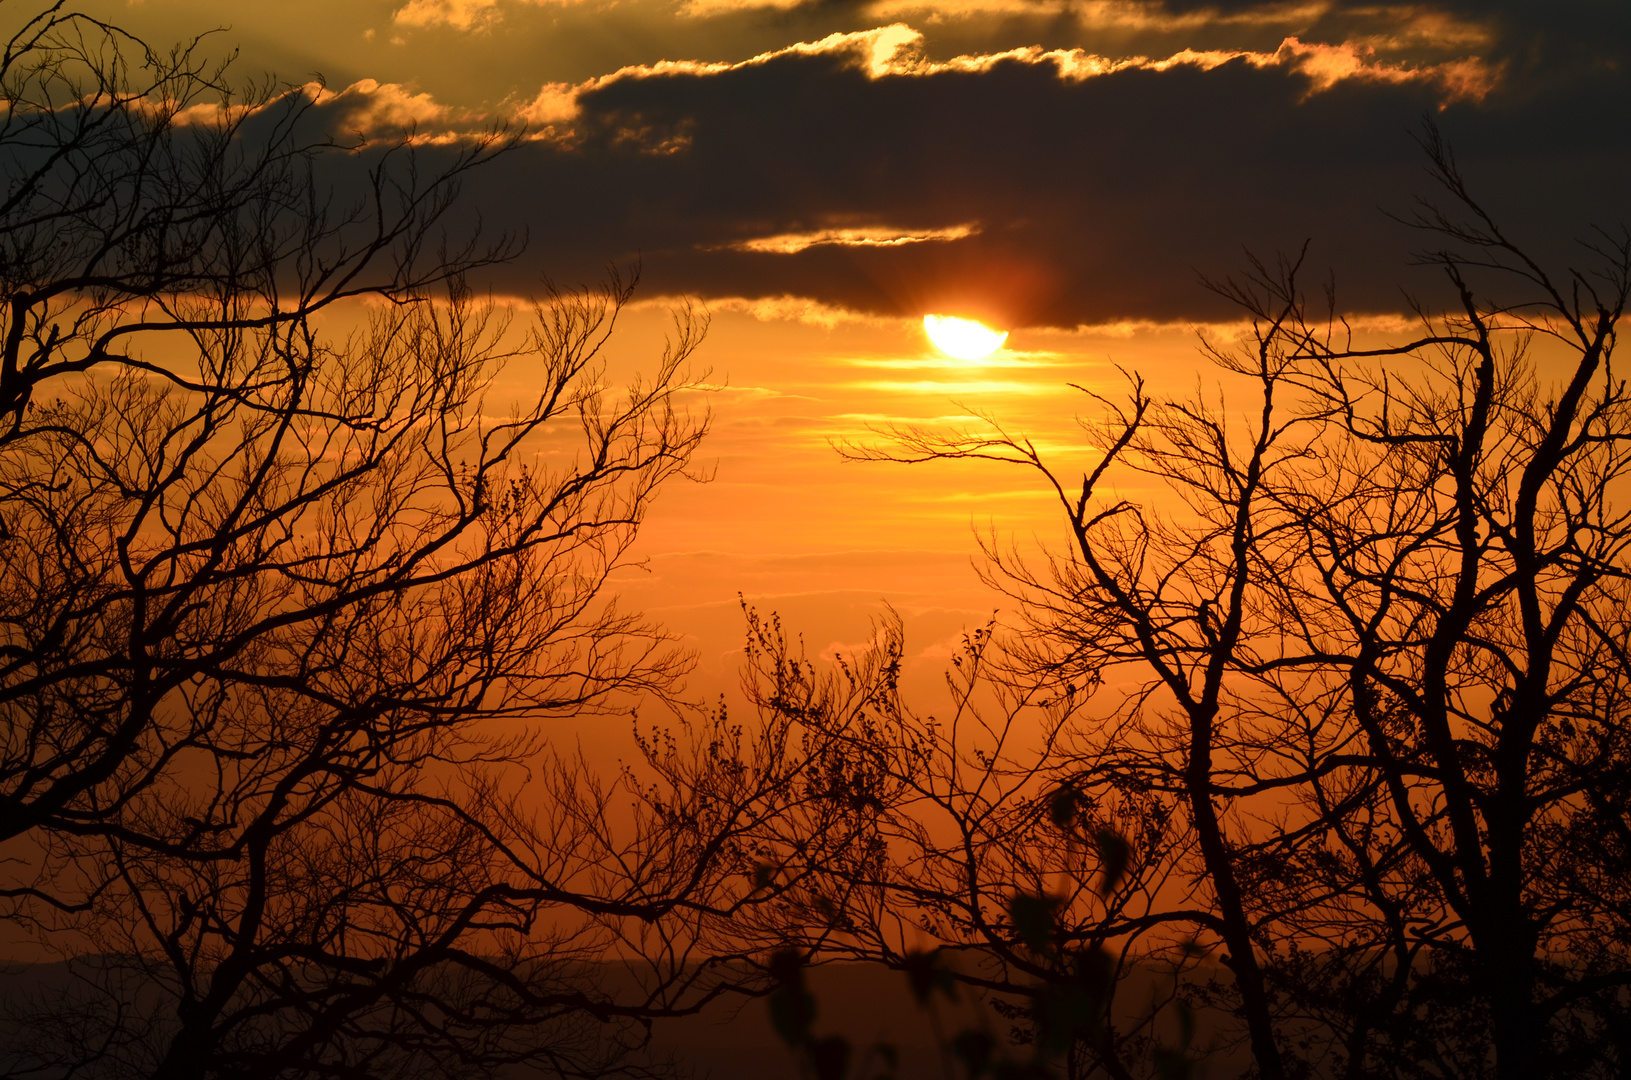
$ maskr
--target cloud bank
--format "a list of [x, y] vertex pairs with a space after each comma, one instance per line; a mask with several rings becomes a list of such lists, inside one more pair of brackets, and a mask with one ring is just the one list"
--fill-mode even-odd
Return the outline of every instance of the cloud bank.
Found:
[[[673, 59], [630, 66], [574, 84], [553, 83], [504, 107], [506, 117], [529, 124], [529, 137], [471, 181], [470, 194], [485, 224], [526, 229], [529, 253], [493, 278], [494, 287], [527, 292], [545, 272], [564, 280], [592, 279], [606, 263], [641, 260], [648, 284], [664, 292], [757, 302], [793, 297], [862, 316], [957, 310], [1016, 326], [1227, 317], [1226, 307], [1196, 282], [1240, 268], [1245, 247], [1269, 256], [1312, 242], [1312, 264], [1335, 271], [1340, 297], [1358, 311], [1402, 310], [1401, 286], [1431, 294], [1434, 282], [1406, 264], [1418, 238], [1388, 218], [1433, 193], [1412, 135], [1431, 116], [1454, 142], [1472, 184], [1513, 232], [1549, 260], [1569, 261], [1588, 225], [1631, 219], [1631, 105], [1626, 66], [1615, 59], [1617, 9], [1585, 3], [1540, 26], [1524, 4], [1452, 4], [1437, 6], [1067, 3], [1077, 18], [1124, 26], [1192, 27], [1197, 44], [1160, 55], [1041, 45], [936, 55], [921, 30], [902, 21], [837, 33], [733, 61]], [[475, 123], [394, 86], [353, 87], [319, 107], [386, 127], [398, 112], [449, 138]], [[883, 0], [856, 8], [944, 19], [1023, 0]], [[1248, 36], [1297, 25], [1276, 43], [1231, 42], [1219, 27]]]

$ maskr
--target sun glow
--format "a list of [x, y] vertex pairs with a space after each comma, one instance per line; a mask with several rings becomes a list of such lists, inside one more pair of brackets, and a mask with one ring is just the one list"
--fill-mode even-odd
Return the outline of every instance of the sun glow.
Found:
[[978, 360], [990, 355], [1003, 345], [1008, 336], [1007, 332], [994, 330], [974, 320], [951, 316], [929, 314], [924, 316], [923, 323], [926, 334], [939, 349], [949, 355], [964, 360]]

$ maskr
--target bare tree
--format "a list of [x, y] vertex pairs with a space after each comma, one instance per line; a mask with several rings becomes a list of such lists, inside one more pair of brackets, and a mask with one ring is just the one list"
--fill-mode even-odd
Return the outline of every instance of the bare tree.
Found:
[[[1171, 800], [1172, 861], [1147, 915], [1222, 961], [1229, 978], [1191, 983], [1185, 1000], [1228, 1004], [1260, 1075], [1606, 1075], [1623, 1066], [1630, 930], [1624, 921], [1626, 750], [1620, 714], [1625, 672], [1627, 522], [1614, 499], [1623, 486], [1628, 405], [1611, 357], [1631, 280], [1631, 238], [1602, 232], [1587, 248], [1596, 266], [1556, 279], [1507, 238], [1470, 194], [1449, 152], [1431, 129], [1423, 143], [1455, 214], [1425, 203], [1414, 223], [1443, 245], [1423, 258], [1442, 269], [1459, 306], [1441, 315], [1420, 307], [1422, 333], [1395, 346], [1360, 348], [1328, 292], [1312, 304], [1302, 291], [1300, 256], [1212, 286], [1245, 310], [1254, 328], [1239, 347], [1206, 345], [1231, 387], [1246, 388], [1250, 402], [1154, 399], [1136, 379], [1128, 402], [1085, 430], [1100, 460], [1078, 483], [1057, 474], [1032, 443], [995, 425], [964, 432], [892, 430], [888, 445], [855, 456], [912, 462], [975, 458], [1016, 464], [1036, 474], [1058, 499], [1071, 543], [1045, 560], [991, 545], [992, 582], [1016, 600], [1023, 618], [996, 673], [999, 686], [1106, 686], [1046, 738], [1053, 748], [1033, 769], [1097, 807], [1124, 790]], [[1171, 497], [1159, 508], [1102, 495], [1124, 469], [1155, 478]], [[942, 919], [943, 940], [998, 954], [1002, 945]], [[1116, 925], [1059, 908], [1063, 935]], [[953, 894], [971, 906], [982, 883], [969, 873]], [[1101, 1052], [1084, 1063], [1116, 1076], [1123, 1067]]]
[[1586, 246], [1594, 265], [1555, 278], [1508, 237], [1472, 197], [1447, 147], [1431, 129], [1424, 144], [1453, 211], [1425, 204], [1413, 222], [1445, 245], [1423, 256], [1442, 269], [1460, 302], [1411, 343], [1363, 353], [1303, 334], [1294, 353], [1350, 444], [1321, 457], [1330, 488], [1317, 513], [1310, 500], [1290, 501], [1309, 569], [1304, 641], [1340, 656], [1346, 706], [1368, 749], [1367, 765], [1386, 794], [1398, 840], [1450, 916], [1439, 948], [1466, 953], [1481, 977], [1499, 1073], [1504, 1076], [1591, 1073], [1628, 1063], [1610, 1036], [1623, 1025], [1631, 976], [1631, 927], [1625, 920], [1625, 837], [1626, 572], [1631, 521], [1615, 500], [1627, 474], [1631, 403], [1613, 365], [1617, 328], [1631, 290], [1631, 234], [1600, 232]]
[[[694, 963], [714, 924], [753, 898], [753, 874], [722, 854], [767, 797], [699, 822], [611, 821], [625, 787], [585, 787], [572, 759], [549, 748], [549, 719], [624, 710], [642, 694], [670, 700], [687, 663], [662, 631], [621, 610], [604, 593], [658, 489], [688, 472], [707, 424], [688, 365], [707, 320], [682, 310], [667, 350], [648, 375], [611, 383], [604, 351], [633, 283], [545, 295], [524, 324], [470, 294], [465, 276], [516, 248], [443, 229], [463, 177], [508, 144], [503, 131], [475, 138], [432, 173], [407, 138], [383, 147], [340, 147], [311, 136], [312, 97], [301, 88], [235, 94], [195, 42], [166, 55], [60, 3], [29, 19], [0, 56], [0, 290], [0, 827], [7, 925], [69, 959], [60, 993], [12, 1004], [7, 1072], [34, 1075], [297, 1076], [483, 1075], [510, 1063], [587, 1076], [622, 1066], [652, 1017], [688, 1011], [745, 979], [742, 971]], [[349, 203], [315, 176], [331, 152], [367, 171], [360, 198]], [[657, 776], [664, 799], [693, 801], [707, 771]], [[605, 986], [607, 963], [642, 960], [634, 989]], [[499, 399], [501, 373], [526, 383], [520, 402]]]
[[[1078, 721], [1052, 739], [1059, 748], [1042, 767], [1047, 776], [1093, 804], [1115, 805], [1121, 792], [1151, 793], [1165, 812], [1184, 811], [1171, 852], [1148, 851], [1145, 863], [1161, 880], [1176, 875], [1189, 885], [1149, 890], [1141, 925], [1123, 925], [1124, 948], [1137, 950], [1144, 929], [1166, 930], [1163, 951], [1198, 940], [1221, 947], [1254, 1056], [1264, 1076], [1286, 1076], [1275, 1033], [1276, 1017], [1243, 870], [1274, 837], [1256, 840], [1247, 826], [1243, 802], [1255, 795], [1274, 805], [1277, 791], [1304, 774], [1303, 763], [1264, 750], [1298, 743], [1281, 719], [1261, 708], [1259, 688], [1237, 679], [1255, 645], [1250, 632], [1265, 621], [1283, 569], [1262, 564], [1266, 548], [1255, 542], [1266, 481], [1287, 454], [1268, 406], [1257, 429], [1239, 438], [1197, 406], [1152, 402], [1136, 379], [1130, 405], [1092, 433], [1104, 455], [1075, 491], [1052, 471], [1031, 442], [1001, 429], [948, 435], [922, 430], [894, 430], [892, 446], [857, 455], [903, 461], [974, 459], [1016, 463], [1043, 475], [1067, 516], [1074, 547], [1037, 571], [1020, 554], [988, 548], [997, 573], [991, 580], [1022, 603], [1026, 622], [997, 681], [1090, 686], [1101, 682], [1133, 687], [1120, 702], [1077, 705]], [[1122, 501], [1095, 503], [1096, 489], [1114, 463], [1136, 453], [1140, 463], [1169, 483], [1193, 514], [1168, 516]], [[1102, 1053], [1096, 1062], [1113, 1075], [1125, 1074], [1125, 1065]], [[1162, 866], [1164, 854], [1178, 857], [1178, 864]], [[1280, 372], [1267, 370], [1269, 386]]]

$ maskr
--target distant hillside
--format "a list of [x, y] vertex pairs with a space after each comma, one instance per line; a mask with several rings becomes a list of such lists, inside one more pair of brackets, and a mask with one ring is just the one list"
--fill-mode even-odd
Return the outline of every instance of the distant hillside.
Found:
[[[856, 1046], [857, 1054], [876, 1042], [893, 1043], [899, 1054], [898, 1080], [942, 1080], [945, 1074], [928, 1014], [915, 1005], [903, 974], [874, 965], [847, 964], [818, 967], [810, 971], [809, 983], [818, 1005], [815, 1028], [819, 1034], [842, 1034]], [[791, 1052], [770, 1027], [767, 1003], [762, 1000], [721, 1002], [693, 1018], [661, 1022], [655, 1027], [651, 1052], [654, 1060], [668, 1057], [690, 1069], [699, 1080], [794, 1080], [798, 1075]], [[947, 1011], [942, 1003], [942, 1014], [950, 1023], [961, 1023], [968, 1009]], [[994, 1017], [1000, 1032], [1007, 1024]]]
[[[896, 1080], [946, 1080], [946, 1066], [929, 1014], [915, 1003], [902, 973], [870, 964], [835, 964], [810, 968], [807, 979], [817, 1002], [816, 1034], [843, 1034], [862, 1056], [878, 1043], [892, 1044], [897, 1054]], [[765, 1000], [730, 997], [715, 1002], [697, 1016], [656, 1022], [643, 1062], [659, 1069], [671, 1067], [675, 1076], [692, 1080], [799, 1080], [794, 1056], [772, 1029]], [[71, 964], [11, 964], [0, 966], [0, 1007], [39, 1009], [47, 1000], [68, 990], [80, 1013], [79, 1022], [99, 1008], [118, 1009], [111, 997], [101, 997], [88, 981], [72, 978]], [[1006, 1036], [1011, 1023], [980, 1005], [966, 988], [959, 988], [959, 1003], [938, 1002], [941, 1020], [949, 1034], [973, 1023], [985, 1023], [1000, 1039]], [[1120, 988], [1120, 1000], [1135, 1008], [1167, 988], [1163, 980], [1134, 973]], [[1214, 1056], [1196, 1073], [1196, 1080], [1237, 1075], [1245, 1060]], [[6, 1047], [0, 1047], [0, 1076], [14, 1075], [15, 1063], [6, 1060]], [[506, 1080], [532, 1080], [542, 1074], [517, 1069]], [[882, 1062], [875, 1057], [865, 1076], [879, 1076]], [[30, 1072], [38, 1080], [56, 1080], [56, 1073]], [[608, 970], [610, 990], [620, 981], [616, 972]], [[96, 966], [98, 957], [73, 962]], [[959, 1065], [953, 1075], [964, 1075]]]

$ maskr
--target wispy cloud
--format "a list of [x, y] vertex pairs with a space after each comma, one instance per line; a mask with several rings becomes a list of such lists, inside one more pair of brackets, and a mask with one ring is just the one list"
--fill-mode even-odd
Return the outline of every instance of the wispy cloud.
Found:
[[[397, 26], [419, 29], [424, 28], [445, 27], [464, 32], [490, 30], [503, 20], [504, 12], [498, 0], [411, 0], [393, 12], [392, 19]], [[585, 0], [522, 0], [531, 6], [572, 6]]]
[[880, 325], [888, 323], [913, 323], [917, 320], [887, 317], [821, 302], [812, 298], [788, 294], [774, 297], [754, 298], [733, 296], [710, 300], [709, 306], [711, 310], [744, 313], [762, 322], [794, 322], [831, 329], [841, 325]]
[[394, 23], [403, 26], [417, 28], [444, 26], [466, 31], [491, 25], [500, 16], [496, 0], [411, 0], [407, 4], [395, 11], [392, 17]]
[[1006, 63], [1054, 66], [1062, 79], [1077, 81], [1129, 70], [1165, 71], [1182, 65], [1208, 70], [1236, 61], [1260, 68], [1278, 68], [1293, 71], [1309, 79], [1311, 94], [1328, 90], [1346, 80], [1425, 84], [1439, 87], [1445, 102], [1483, 99], [1499, 81], [1501, 68], [1473, 55], [1433, 64], [1390, 60], [1370, 41], [1307, 42], [1290, 35], [1273, 51], [1184, 49], [1163, 58], [1143, 56], [1110, 57], [1079, 49], [1044, 49], [1034, 46], [984, 54], [969, 54], [933, 62], [913, 53], [916, 42], [902, 43], [886, 66], [888, 75], [930, 75], [945, 72], [984, 72]]
[[[509, 118], [529, 125], [541, 139], [569, 136], [569, 125], [581, 115], [583, 98], [622, 81], [682, 77], [708, 78], [768, 65], [793, 56], [846, 55], [872, 79], [984, 73], [1006, 64], [1053, 68], [1062, 81], [1079, 81], [1131, 70], [1165, 71], [1179, 66], [1209, 70], [1233, 62], [1294, 72], [1308, 79], [1310, 93], [1323, 92], [1346, 80], [1430, 85], [1438, 88], [1443, 102], [1483, 99], [1498, 83], [1502, 69], [1474, 55], [1436, 63], [1391, 60], [1380, 52], [1377, 40], [1360, 40], [1337, 43], [1306, 42], [1290, 35], [1273, 51], [1184, 49], [1164, 57], [1137, 56], [1111, 57], [1080, 49], [1045, 49], [1033, 46], [933, 60], [925, 56], [924, 33], [902, 22], [865, 30], [832, 34], [815, 41], [797, 43], [736, 62], [669, 60], [630, 66], [574, 84], [554, 82], [543, 85], [533, 99], [511, 106]], [[958, 239], [974, 234], [975, 225], [936, 230], [891, 232], [864, 227], [791, 232], [723, 245], [734, 250], [793, 253], [820, 245], [885, 246]]]
[[813, 247], [827, 245], [858, 247], [894, 247], [908, 244], [955, 241], [977, 234], [980, 230], [978, 224], [973, 223], [941, 228], [919, 229], [903, 229], [884, 226], [872, 226], [845, 228], [831, 228], [802, 232], [791, 232], [742, 240], [720, 245], [712, 245], [707, 249], [782, 254], [795, 254]]
[[276, 113], [303, 99], [321, 116], [321, 123], [337, 136], [403, 138], [418, 144], [456, 141], [491, 128], [492, 120], [478, 110], [455, 108], [437, 101], [432, 95], [398, 83], [361, 79], [335, 91], [317, 80], [294, 86], [283, 94], [256, 105], [201, 103], [180, 110], [169, 121], [177, 127], [207, 126], [261, 113]]
[[1051, 383], [1032, 383], [1007, 380], [940, 381], [934, 380], [908, 381], [876, 380], [847, 383], [843, 385], [854, 389], [908, 395], [930, 395], [957, 400], [978, 400], [994, 395], [1032, 395], [1057, 393], [1059, 388]]
[[682, 15], [694, 18], [706, 18], [722, 16], [744, 11], [763, 10], [787, 10], [795, 8], [806, 2], [806, 0], [683, 0], [679, 10]]
[[651, 64], [632, 65], [573, 84], [557, 82], [546, 83], [535, 97], [513, 108], [512, 117], [533, 126], [561, 125], [580, 115], [582, 97], [622, 81], [692, 76], [697, 77], [715, 76], [767, 65], [788, 57], [834, 54], [851, 56], [874, 78], [904, 70], [896, 54], [921, 46], [922, 33], [901, 23], [861, 31], [832, 34], [814, 42], [802, 42], [762, 53], [740, 62], [715, 62], [665, 59]]
[[909, 14], [920, 14], [937, 20], [991, 16], [1072, 17], [1086, 29], [1171, 32], [1215, 26], [1263, 26], [1306, 25], [1326, 15], [1335, 5], [1327, 0], [1264, 4], [1239, 8], [1202, 7], [1185, 11], [1170, 11], [1162, 4], [1126, 0], [874, 0], [865, 8], [873, 17], [896, 18]]
[[902, 370], [965, 371], [973, 369], [1036, 369], [1062, 366], [1058, 354], [1049, 352], [1028, 352], [1018, 353], [1005, 351], [976, 361], [966, 361], [944, 357], [908, 357], [862, 356], [839, 358], [838, 363], [847, 366], [876, 369]]

